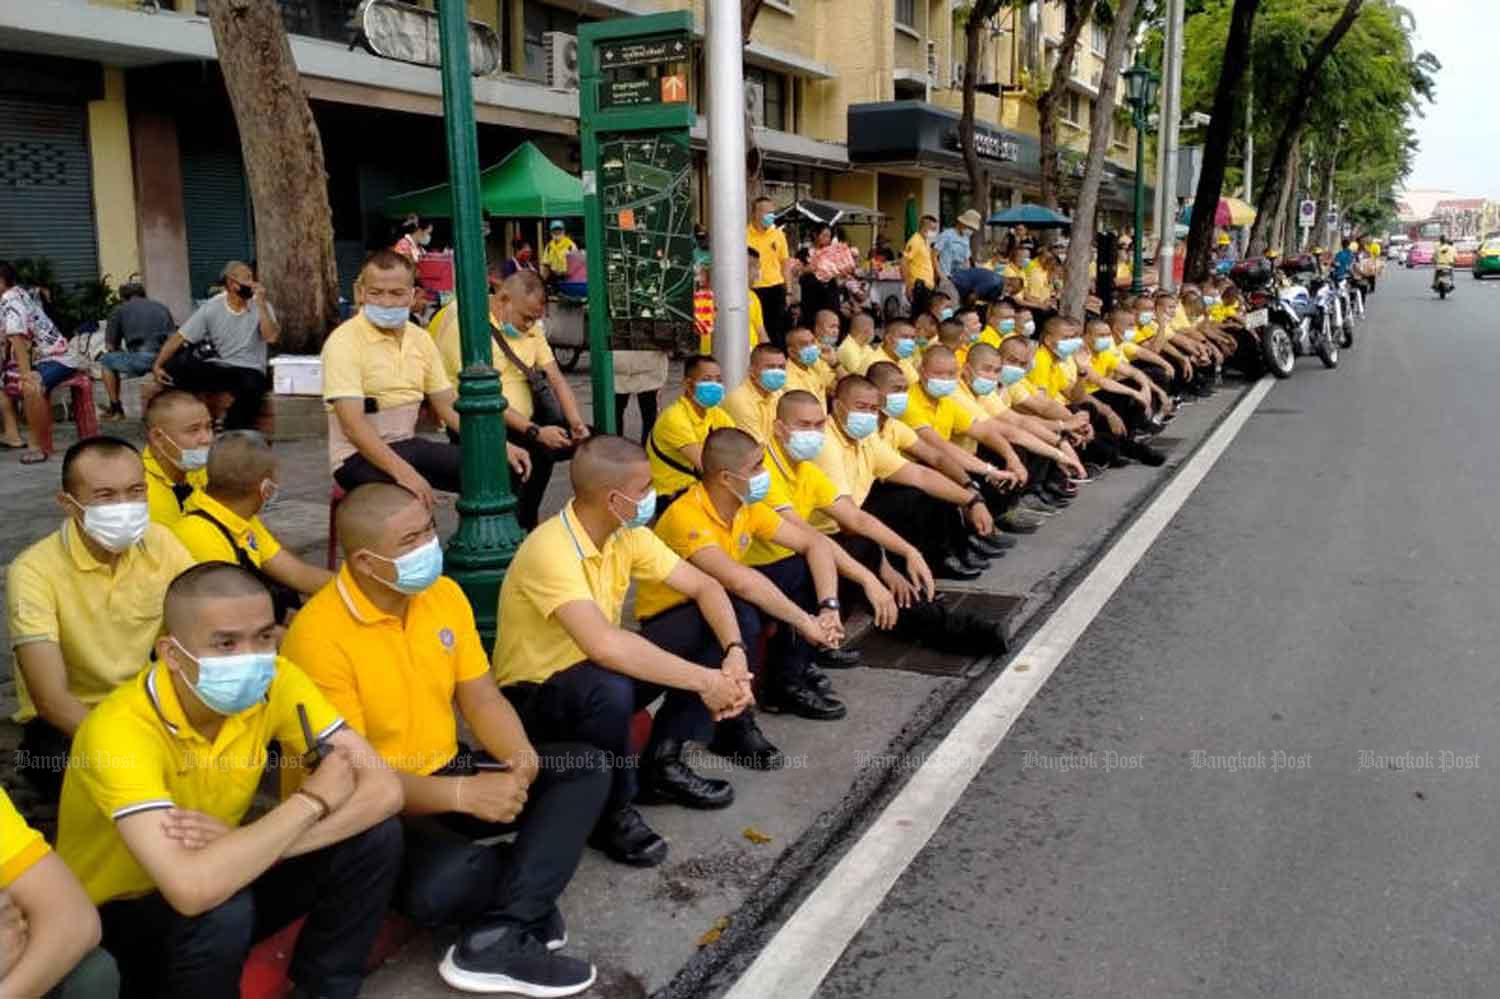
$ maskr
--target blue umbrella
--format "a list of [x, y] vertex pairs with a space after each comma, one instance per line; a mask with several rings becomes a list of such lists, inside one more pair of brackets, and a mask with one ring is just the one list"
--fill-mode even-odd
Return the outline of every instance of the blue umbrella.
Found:
[[1052, 209], [1037, 205], [1025, 203], [993, 214], [987, 220], [987, 224], [1009, 226], [1024, 225], [1031, 229], [1061, 228], [1071, 226], [1073, 220]]

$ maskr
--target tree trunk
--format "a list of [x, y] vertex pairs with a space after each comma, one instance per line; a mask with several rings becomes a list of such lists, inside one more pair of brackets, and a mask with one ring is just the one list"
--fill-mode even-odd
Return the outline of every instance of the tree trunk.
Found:
[[[1200, 176], [1193, 204], [1200, 206], [1216, 206], [1221, 198], [1235, 118], [1234, 110], [1242, 98], [1241, 82], [1249, 67], [1253, 24], [1260, 0], [1235, 0], [1219, 79], [1217, 84], [1210, 123], [1205, 138]], [[1214, 211], [1194, 211], [1187, 240], [1184, 276], [1186, 281], [1196, 283], [1205, 280], [1212, 270]]]
[[1298, 236], [1298, 184], [1297, 180], [1301, 166], [1302, 141], [1300, 136], [1293, 148], [1293, 152], [1288, 171], [1284, 199], [1279, 207], [1282, 217], [1283, 235], [1280, 241], [1284, 254], [1291, 255], [1301, 252]]
[[1344, 9], [1328, 33], [1319, 43], [1294, 88], [1294, 98], [1286, 113], [1272, 154], [1268, 162], [1268, 173], [1262, 186], [1257, 219], [1252, 230], [1251, 245], [1264, 244], [1267, 237], [1267, 215], [1281, 191], [1293, 144], [1304, 129], [1308, 112], [1322, 68], [1358, 16], [1364, 0], [1346, 0]]
[[1336, 145], [1324, 149], [1319, 165], [1319, 178], [1316, 185], [1318, 203], [1313, 228], [1308, 232], [1322, 234], [1312, 238], [1312, 244], [1328, 246], [1331, 240], [1330, 229], [1326, 223], [1327, 213], [1333, 201], [1336, 162], [1339, 151]]
[[1106, 154], [1111, 140], [1116, 91], [1138, 0], [1119, 0], [1107, 45], [1099, 97], [1094, 104], [1091, 119], [1091, 132], [1085, 172], [1081, 183], [1071, 231], [1060, 314], [1080, 321], [1084, 317], [1086, 299], [1089, 294], [1088, 271], [1095, 228], [1099, 192]]
[[741, 0], [742, 30], [742, 39], [748, 44], [753, 27], [764, 4], [764, 0]]
[[[747, 199], [751, 203], [764, 193], [764, 157], [756, 139], [751, 112], [747, 104], [745, 115], [745, 133], [747, 188]], [[741, 0], [742, 46], [748, 46], [754, 25], [764, 4], [764, 0]]]
[[1061, 182], [1061, 167], [1058, 156], [1057, 141], [1057, 113], [1071, 77], [1071, 65], [1083, 27], [1087, 21], [1084, 0], [1063, 0], [1065, 24], [1048, 86], [1038, 100], [1040, 176], [1040, 198], [1043, 205], [1054, 209], [1058, 207]]
[[223, 77], [237, 125], [254, 211], [257, 251], [257, 276], [274, 306], [281, 326], [280, 350], [290, 353], [316, 353], [338, 316], [338, 291], [331, 213], [321, 140], [294, 61], [276, 0], [208, 0], [209, 17]]
[[[959, 128], [960, 145], [972, 197], [978, 202], [976, 206], [983, 220], [989, 216], [989, 176], [978, 156], [975, 143], [976, 90], [982, 39], [985, 28], [985, 20], [994, 14], [996, 3], [975, 3], [965, 23], [965, 69], [962, 93], [962, 109]], [[977, 260], [981, 255], [982, 225], [970, 238], [972, 256]]]

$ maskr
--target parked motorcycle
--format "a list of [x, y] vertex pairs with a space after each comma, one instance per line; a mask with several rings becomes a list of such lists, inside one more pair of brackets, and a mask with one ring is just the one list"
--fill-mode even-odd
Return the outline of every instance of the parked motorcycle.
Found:
[[1300, 319], [1276, 294], [1274, 273], [1269, 262], [1262, 259], [1252, 259], [1236, 263], [1231, 269], [1231, 278], [1243, 291], [1248, 309], [1244, 317], [1245, 336], [1254, 340], [1242, 343], [1233, 360], [1253, 378], [1268, 371], [1277, 379], [1285, 379], [1293, 373], [1295, 362], [1294, 332], [1300, 325]]
[[1434, 286], [1438, 292], [1441, 299], [1445, 300], [1448, 294], [1454, 290], [1454, 276], [1452, 267], [1439, 267], [1436, 271], [1434, 279]]
[[1297, 327], [1292, 339], [1298, 355], [1316, 353], [1327, 369], [1337, 368], [1339, 358], [1338, 326], [1341, 304], [1335, 287], [1326, 279], [1315, 276], [1315, 267], [1310, 258], [1289, 260], [1282, 266], [1292, 280], [1278, 295], [1297, 318]]

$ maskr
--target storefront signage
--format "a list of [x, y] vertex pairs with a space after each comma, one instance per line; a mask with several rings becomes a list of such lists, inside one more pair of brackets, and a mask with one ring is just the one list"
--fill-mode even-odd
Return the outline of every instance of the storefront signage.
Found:
[[654, 104], [659, 102], [658, 81], [650, 79], [638, 80], [607, 80], [601, 83], [600, 103], [602, 107], [624, 107]]
[[[1003, 162], [1016, 162], [1019, 158], [1019, 145], [1013, 140], [999, 133], [976, 127], [974, 137], [975, 151], [978, 156]], [[958, 130], [953, 130], [944, 137], [947, 148], [962, 152], [962, 146]]]
[[605, 71], [626, 67], [685, 61], [691, 50], [691, 41], [686, 34], [639, 41], [634, 40], [599, 44], [598, 49], [598, 63], [600, 70]]

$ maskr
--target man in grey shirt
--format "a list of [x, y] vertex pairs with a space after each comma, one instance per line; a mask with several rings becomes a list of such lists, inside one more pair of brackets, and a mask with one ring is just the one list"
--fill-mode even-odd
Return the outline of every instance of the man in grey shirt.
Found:
[[[267, 368], [267, 347], [279, 339], [279, 327], [263, 289], [255, 280], [249, 265], [234, 260], [226, 265], [223, 274], [224, 292], [203, 304], [178, 331], [169, 337], [156, 358], [153, 373], [159, 383], [197, 393], [228, 392], [234, 397], [224, 419], [224, 430], [254, 429], [268, 387]], [[182, 344], [188, 344], [194, 349], [181, 351]]]
[[144, 287], [133, 280], [120, 287], [121, 303], [109, 317], [105, 334], [106, 352], [100, 359], [103, 380], [110, 400], [105, 419], [121, 419], [125, 415], [120, 399], [121, 377], [137, 377], [150, 373], [154, 366], [157, 353], [177, 325], [170, 312], [163, 304], [147, 298]]

